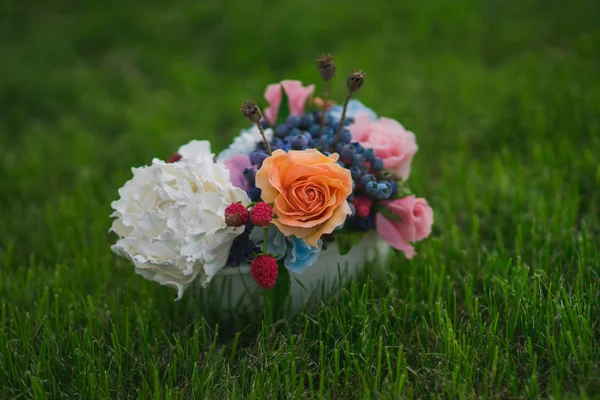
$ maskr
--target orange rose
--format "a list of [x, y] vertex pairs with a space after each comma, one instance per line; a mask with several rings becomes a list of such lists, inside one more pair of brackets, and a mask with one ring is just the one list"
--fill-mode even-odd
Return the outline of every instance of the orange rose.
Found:
[[272, 221], [285, 236], [293, 235], [304, 240], [308, 245], [318, 247], [317, 243], [321, 235], [331, 233], [335, 228], [343, 223], [351, 211], [346, 199], [352, 193], [352, 181], [350, 171], [342, 167], [336, 163], [339, 156], [335, 153], [328, 157], [324, 155], [315, 149], [300, 151], [289, 151], [277, 150], [263, 162], [262, 166], [256, 174], [256, 186], [262, 190], [262, 199], [268, 203], [274, 203], [274, 210], [278, 218]]

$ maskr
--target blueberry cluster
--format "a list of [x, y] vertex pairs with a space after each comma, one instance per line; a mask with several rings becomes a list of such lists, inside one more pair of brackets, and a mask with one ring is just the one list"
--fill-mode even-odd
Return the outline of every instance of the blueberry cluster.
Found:
[[[339, 122], [329, 115], [326, 116], [326, 120], [323, 128], [321, 128], [321, 121], [322, 115], [320, 111], [309, 112], [301, 116], [291, 115], [287, 118], [285, 122], [273, 127], [274, 131], [274, 135], [270, 143], [272, 151], [279, 149], [286, 151], [293, 150], [303, 150], [312, 148], [320, 150], [324, 155], [329, 155], [331, 151], [335, 151], [335, 134], [337, 130]], [[244, 171], [244, 175], [249, 187], [247, 194], [252, 201], [260, 201], [261, 190], [255, 187], [255, 175], [257, 170], [261, 167], [263, 162], [268, 156], [264, 142], [258, 142], [255, 150], [250, 155], [250, 161], [253, 167]], [[342, 142], [346, 143], [350, 143], [351, 139], [351, 134], [346, 128], [342, 132]], [[353, 118], [346, 118], [344, 122], [345, 126], [353, 123]]]
[[383, 170], [383, 160], [379, 158], [375, 157], [375, 152], [369, 148], [364, 148], [357, 142], [347, 144], [341, 143], [336, 143], [336, 150], [340, 155], [340, 160], [337, 162], [342, 166], [349, 169], [354, 183], [354, 191], [359, 194], [363, 193], [374, 200], [385, 200], [390, 198], [397, 189], [396, 184], [389, 175], [388, 171]]
[[236, 237], [232, 244], [226, 265], [231, 266], [240, 266], [241, 264], [248, 263], [252, 260], [254, 254], [260, 252], [260, 248], [255, 245], [249, 238], [251, 232], [253, 228], [253, 224], [248, 224], [242, 234]]

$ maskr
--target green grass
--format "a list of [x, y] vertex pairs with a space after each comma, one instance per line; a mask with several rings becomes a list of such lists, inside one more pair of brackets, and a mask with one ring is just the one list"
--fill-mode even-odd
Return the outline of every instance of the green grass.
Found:
[[[220, 398], [255, 399], [294, 398], [583, 398], [600, 396], [600, 82], [598, 70], [600, 59], [600, 8], [595, 0], [553, 1], [487, 1], [363, 2], [346, 0], [286, 2], [230, 2], [216, 1], [185, 1], [176, 6], [160, 6], [155, 2], [58, 2], [51, 4], [8, 1], [0, 9], [0, 398], [141, 398], [145, 399]], [[212, 140], [216, 150], [222, 149], [245, 124], [238, 106], [270, 83], [285, 78], [319, 81], [313, 57], [324, 50], [336, 52], [340, 76], [357, 66], [370, 74], [358, 97], [383, 115], [397, 119], [417, 134], [420, 150], [414, 162], [410, 185], [436, 210], [432, 239], [417, 245], [419, 256], [410, 262], [397, 256], [385, 277], [355, 282], [329, 303], [307, 313], [271, 325], [259, 323], [237, 333], [230, 326], [205, 319], [192, 293], [173, 304], [174, 292], [134, 275], [131, 265], [110, 253], [110, 204], [134, 167], [169, 155], [181, 144], [195, 138]], [[331, 90], [339, 101], [344, 93], [341, 76]]]

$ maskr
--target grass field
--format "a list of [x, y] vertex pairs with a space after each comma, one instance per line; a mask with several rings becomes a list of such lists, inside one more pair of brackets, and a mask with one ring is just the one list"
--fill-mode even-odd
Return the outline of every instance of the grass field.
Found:
[[[591, 398], [600, 396], [600, 24], [600, 3], [591, 0], [555, 1], [475, 1], [373, 2], [304, 0], [300, 2], [184, 1], [170, 7], [153, 2], [61, 2], [33, 4], [8, 0], [0, 8], [0, 398], [274, 399], [279, 398], [385, 399], [404, 398]], [[419, 256], [410, 262], [397, 256], [384, 279], [357, 281], [323, 307], [272, 325], [256, 324], [239, 333], [203, 318], [193, 294], [174, 304], [174, 291], [135, 276], [131, 266], [111, 253], [110, 204], [134, 167], [171, 154], [179, 145], [195, 138], [211, 140], [218, 151], [245, 125], [238, 106], [270, 83], [286, 78], [319, 82], [313, 57], [323, 51], [336, 52], [340, 74], [356, 66], [370, 75], [358, 98], [383, 115], [397, 119], [416, 133], [420, 149], [414, 162], [410, 185], [436, 210], [433, 238], [416, 246]], [[331, 90], [341, 100], [343, 87], [339, 79]]]

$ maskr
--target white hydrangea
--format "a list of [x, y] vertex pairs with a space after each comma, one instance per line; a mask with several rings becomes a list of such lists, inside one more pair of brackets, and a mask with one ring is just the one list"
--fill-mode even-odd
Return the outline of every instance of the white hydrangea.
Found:
[[201, 141], [193, 140], [188, 143], [180, 147], [177, 153], [181, 155], [183, 159], [188, 160], [194, 162], [201, 162], [202, 158], [208, 156], [212, 159], [214, 155], [211, 151], [211, 147], [210, 142], [205, 140]]
[[[244, 231], [244, 227], [234, 228], [225, 225], [224, 210], [231, 203], [240, 201], [244, 205], [251, 203], [245, 192], [231, 184], [228, 170], [223, 165], [214, 162], [210, 154], [210, 147], [199, 152], [197, 146], [192, 156], [175, 163], [168, 163], [155, 159], [150, 166], [132, 169], [134, 177], [119, 190], [120, 199], [112, 203], [114, 221], [111, 230], [120, 236], [112, 250], [117, 254], [131, 260], [137, 273], [148, 279], [173, 287], [178, 291], [177, 300], [181, 298], [186, 287], [197, 278], [205, 286], [225, 266], [233, 240]], [[192, 147], [200, 144], [192, 141]], [[187, 151], [184, 146], [179, 150]]]
[[[242, 154], [247, 155], [254, 151], [258, 142], [262, 142], [263, 140], [258, 128], [255, 124], [252, 128], [242, 131], [240, 135], [234, 139], [233, 143], [226, 149], [221, 152], [217, 157], [217, 162], [223, 163], [228, 159], [236, 155]], [[265, 129], [265, 135], [270, 142], [273, 135], [273, 130], [270, 128]]]

